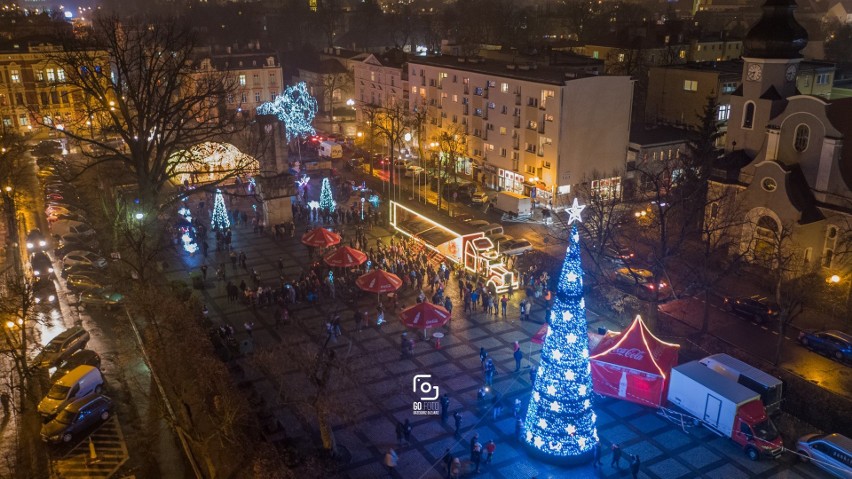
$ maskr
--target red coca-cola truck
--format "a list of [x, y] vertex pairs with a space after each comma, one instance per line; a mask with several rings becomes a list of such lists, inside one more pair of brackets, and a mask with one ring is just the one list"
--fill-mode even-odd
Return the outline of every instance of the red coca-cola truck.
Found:
[[668, 393], [668, 401], [695, 418], [702, 424], [718, 434], [728, 437], [741, 446], [750, 459], [757, 460], [763, 457], [778, 458], [782, 451], [782, 440], [774, 424], [767, 414], [759, 394], [731, 380], [695, 360], [675, 367], [671, 371]]

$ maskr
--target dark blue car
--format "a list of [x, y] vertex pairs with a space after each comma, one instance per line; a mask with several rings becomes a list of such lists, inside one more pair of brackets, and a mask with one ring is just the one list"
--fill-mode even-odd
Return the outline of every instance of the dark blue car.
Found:
[[798, 341], [804, 346], [817, 352], [830, 356], [839, 361], [852, 361], [852, 336], [843, 332], [835, 330], [827, 331], [803, 331], [799, 334]]

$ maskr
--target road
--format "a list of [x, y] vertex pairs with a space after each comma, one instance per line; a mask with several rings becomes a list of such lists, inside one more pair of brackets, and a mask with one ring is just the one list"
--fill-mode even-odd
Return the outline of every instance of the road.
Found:
[[[756, 359], [755, 364], [771, 364], [775, 355], [778, 333], [772, 325], [759, 325], [723, 310], [721, 298], [715, 297], [711, 299], [709, 333], [730, 344]], [[798, 345], [796, 338], [798, 331], [789, 327], [783, 344], [780, 366], [836, 394], [852, 399], [852, 368], [820, 355]], [[704, 306], [704, 301], [694, 297], [686, 297], [660, 305], [660, 311], [672, 318], [688, 324], [696, 329], [700, 329]]]

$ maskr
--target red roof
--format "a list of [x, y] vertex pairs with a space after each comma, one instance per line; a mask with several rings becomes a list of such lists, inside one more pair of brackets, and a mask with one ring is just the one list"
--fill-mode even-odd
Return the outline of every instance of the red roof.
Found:
[[622, 333], [604, 336], [592, 354], [591, 359], [603, 362], [617, 364], [621, 366], [658, 375], [666, 378], [672, 368], [677, 362], [679, 345], [665, 342], [654, 336], [647, 327], [641, 317], [637, 316], [628, 329]]

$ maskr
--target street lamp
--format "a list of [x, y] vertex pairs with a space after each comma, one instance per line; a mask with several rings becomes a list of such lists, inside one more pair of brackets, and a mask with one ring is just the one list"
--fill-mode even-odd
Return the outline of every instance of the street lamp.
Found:
[[136, 212], [134, 216], [136, 220], [142, 220], [144, 217], [144, 213], [140, 212]]

